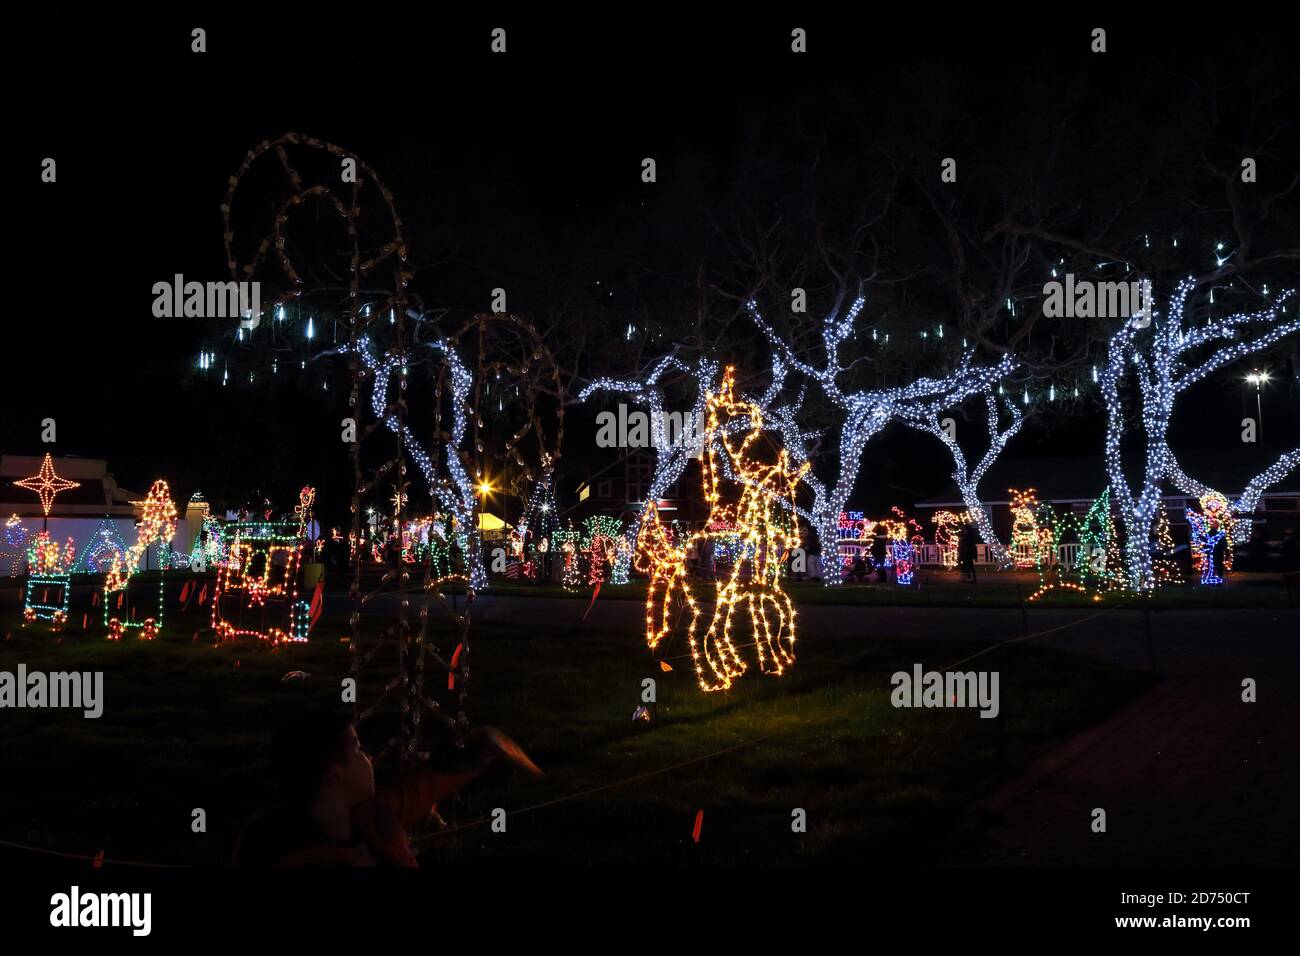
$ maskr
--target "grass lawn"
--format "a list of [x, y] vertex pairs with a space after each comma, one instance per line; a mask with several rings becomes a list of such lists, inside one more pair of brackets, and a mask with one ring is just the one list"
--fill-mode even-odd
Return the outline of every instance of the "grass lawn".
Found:
[[[1147, 687], [1148, 676], [1025, 644], [1000, 648], [970, 666], [1000, 671], [1003, 719], [979, 719], [976, 709], [906, 710], [889, 705], [889, 675], [917, 663], [940, 671], [972, 652], [972, 644], [802, 637], [794, 671], [779, 679], [749, 671], [728, 694], [701, 694], [685, 660], [669, 674], [652, 661], [635, 633], [617, 637], [538, 624], [475, 630], [471, 711], [475, 722], [496, 724], [515, 736], [548, 773], [538, 781], [498, 769], [441, 809], [454, 832], [425, 831], [420, 841], [427, 862], [565, 862], [781, 863], [877, 860], [913, 864], [977, 857], [983, 849], [973, 801], [1051, 745], [1102, 719]], [[101, 631], [72, 629], [59, 640], [38, 624], [23, 630], [12, 613], [1, 621], [0, 669], [104, 670], [105, 714], [95, 721], [69, 711], [7, 710], [0, 753], [6, 785], [0, 793], [0, 840], [130, 860], [208, 864], [227, 862], [239, 828], [276, 798], [267, 760], [268, 739], [282, 717], [314, 702], [336, 701], [349, 663], [342, 619], [322, 618], [310, 644], [274, 649], [249, 641], [213, 646], [205, 611], [169, 614], [162, 639], [106, 642]], [[645, 676], [658, 681], [658, 723], [652, 726], [631, 721]], [[390, 674], [390, 647], [375, 657], [361, 696], [365, 704]], [[508, 810], [506, 834], [481, 823], [496, 806]], [[208, 833], [191, 832], [191, 811], [200, 806], [207, 813]], [[793, 809], [807, 811], [807, 833], [791, 832]], [[705, 810], [700, 844], [690, 835], [698, 810]], [[290, 670], [307, 670], [310, 680], [283, 682]], [[373, 751], [382, 727], [362, 731]]]

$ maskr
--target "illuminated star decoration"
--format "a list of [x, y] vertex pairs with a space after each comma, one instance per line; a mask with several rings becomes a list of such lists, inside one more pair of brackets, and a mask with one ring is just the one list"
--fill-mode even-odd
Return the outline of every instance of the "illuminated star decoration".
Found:
[[56, 475], [51, 454], [47, 452], [37, 475], [13, 482], [15, 485], [38, 493], [41, 501], [44, 516], [49, 516], [56, 493], [73, 488], [80, 487], [80, 483], [67, 480]]

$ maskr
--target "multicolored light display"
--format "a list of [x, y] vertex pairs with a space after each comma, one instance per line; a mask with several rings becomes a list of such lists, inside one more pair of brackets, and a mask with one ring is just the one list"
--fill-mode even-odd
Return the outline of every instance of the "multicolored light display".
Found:
[[[122, 555], [114, 555], [105, 577], [103, 592], [104, 623], [108, 630], [108, 640], [119, 640], [127, 630], [139, 629], [141, 639], [150, 640], [157, 636], [163, 624], [166, 561], [162, 561], [162, 550], [171, 540], [175, 533], [177, 521], [177, 511], [166, 482], [160, 479], [154, 482], [144, 502], [141, 521], [137, 528], [137, 542]], [[157, 615], [135, 620], [130, 609], [122, 618], [111, 612], [124, 609], [123, 605], [127, 598], [128, 584], [139, 568], [139, 564], [149, 547], [156, 542], [160, 548], [160, 559]]]
[[[309, 486], [302, 489], [293, 521], [246, 521], [229, 523], [223, 529], [228, 557], [219, 570], [213, 597], [211, 623], [220, 641], [250, 636], [273, 644], [307, 641], [310, 622], [310, 603], [299, 598], [299, 572], [315, 491]], [[269, 603], [279, 607], [283, 624], [262, 628], [236, 622], [235, 617], [251, 618]]]
[[[50, 538], [48, 531], [42, 530], [32, 540], [28, 552], [28, 575], [25, 592], [23, 614], [24, 626], [37, 620], [49, 621], [53, 631], [60, 631], [66, 623], [70, 599], [70, 576], [75, 563], [75, 545], [70, 537], [62, 548]], [[51, 591], [56, 597], [52, 600], [50, 596]]]
[[1200, 584], [1215, 586], [1223, 584], [1225, 579], [1216, 567], [1215, 552], [1220, 542], [1224, 542], [1225, 552], [1221, 567], [1224, 573], [1231, 571], [1233, 560], [1233, 542], [1229, 532], [1233, 519], [1231, 505], [1224, 495], [1214, 492], [1200, 499], [1201, 512], [1197, 513], [1189, 508], [1185, 511], [1190, 528], [1193, 565], [1200, 574]]

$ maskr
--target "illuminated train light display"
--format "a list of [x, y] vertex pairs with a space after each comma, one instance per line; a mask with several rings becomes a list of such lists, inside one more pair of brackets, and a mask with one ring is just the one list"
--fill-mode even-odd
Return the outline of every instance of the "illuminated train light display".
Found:
[[[220, 640], [253, 637], [274, 643], [307, 641], [310, 624], [310, 603], [299, 598], [299, 574], [315, 492], [310, 486], [301, 491], [294, 521], [246, 521], [227, 524], [222, 530], [228, 556], [219, 570], [212, 605], [212, 626]], [[252, 627], [251, 620], [264, 621], [272, 610], [279, 620], [268, 626]]]

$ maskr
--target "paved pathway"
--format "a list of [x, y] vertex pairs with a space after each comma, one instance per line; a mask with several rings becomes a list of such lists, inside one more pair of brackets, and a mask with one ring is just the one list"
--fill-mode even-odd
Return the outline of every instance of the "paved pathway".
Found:
[[[1300, 610], [1155, 611], [1151, 623], [1156, 667], [1163, 680], [1102, 724], [1071, 738], [981, 802], [993, 829], [989, 862], [1047, 864], [1300, 864]], [[985, 641], [1024, 633], [1019, 609], [883, 608], [810, 605], [800, 610], [806, 654], [818, 639], [865, 639], [882, 633], [897, 638]], [[1034, 610], [1028, 616], [1031, 632], [1072, 625], [1030, 640], [1036, 644], [1101, 658], [1135, 669], [1149, 668], [1150, 654], [1143, 615], [1140, 611]], [[479, 620], [540, 620], [552, 626], [579, 620], [587, 602], [503, 597], [483, 602]], [[638, 601], [597, 601], [584, 626], [639, 634], [642, 609]], [[1098, 806], [1107, 812], [1107, 833], [1091, 832], [1091, 811]], [[1243, 703], [1241, 681], [1250, 676], [1257, 682], [1257, 703]]]

